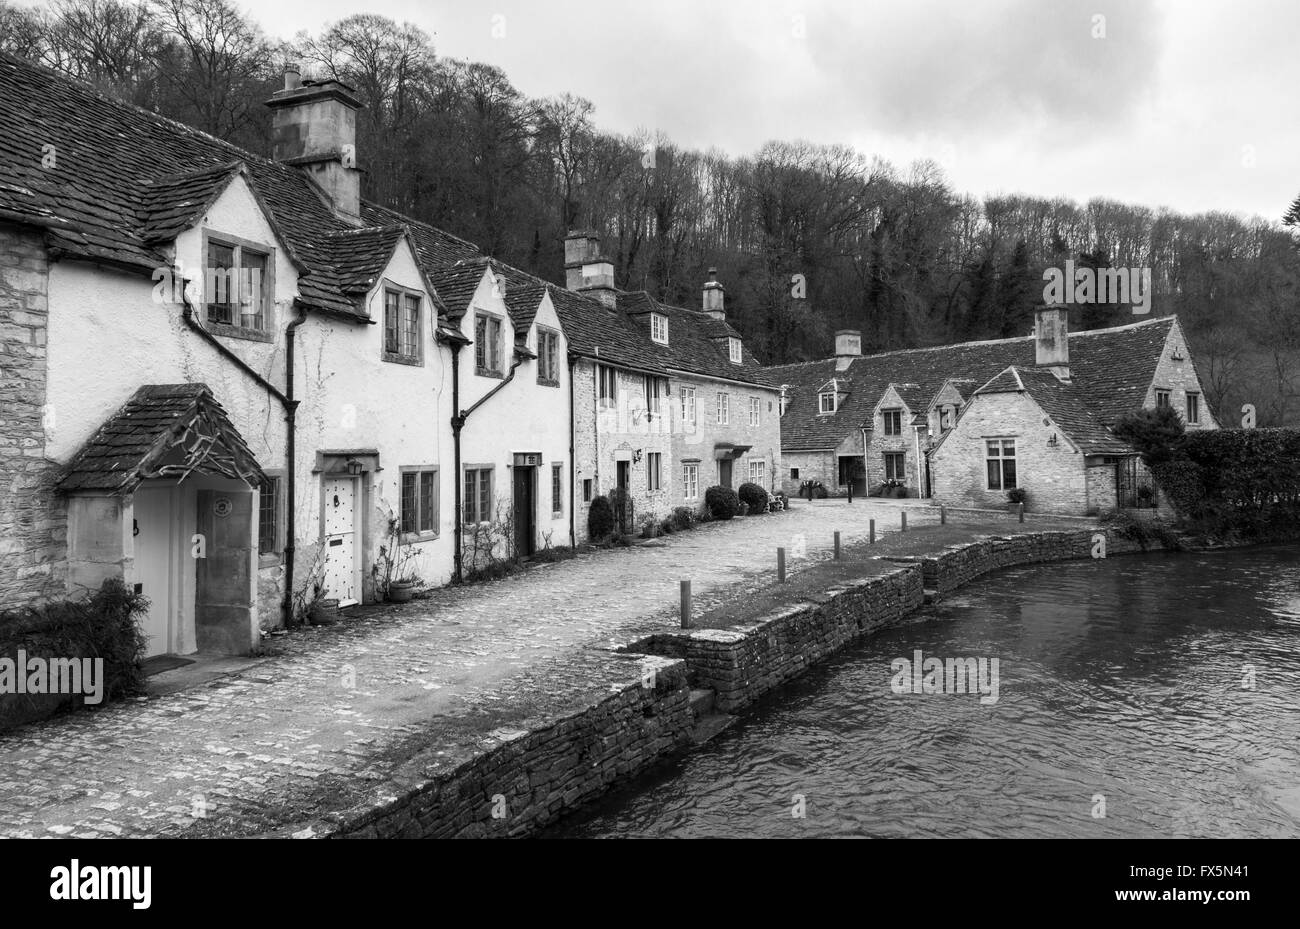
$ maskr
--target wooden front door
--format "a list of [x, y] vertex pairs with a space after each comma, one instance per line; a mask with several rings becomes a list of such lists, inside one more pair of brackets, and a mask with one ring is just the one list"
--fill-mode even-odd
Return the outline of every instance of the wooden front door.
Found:
[[732, 480], [733, 462], [729, 459], [724, 459], [718, 461], [719, 484], [723, 487], [728, 488], [732, 488]]
[[248, 613], [250, 606], [252, 551], [255, 546], [253, 520], [255, 494], [215, 490], [200, 490], [197, 494], [198, 511], [196, 524], [205, 541], [205, 556], [195, 561], [195, 637], [198, 651], [216, 654], [247, 654], [251, 646], [248, 629]]
[[515, 528], [515, 548], [517, 557], [530, 557], [534, 550], [535, 520], [534, 492], [536, 467], [516, 466], [513, 470], [513, 509]]
[[338, 599], [341, 607], [358, 603], [356, 571], [355, 508], [355, 480], [351, 478], [329, 478], [324, 480], [324, 524], [325, 562], [324, 581], [327, 597]]

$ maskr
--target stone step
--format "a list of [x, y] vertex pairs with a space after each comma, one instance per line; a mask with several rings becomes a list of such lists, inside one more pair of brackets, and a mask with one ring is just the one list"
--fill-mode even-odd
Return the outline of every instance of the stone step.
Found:
[[689, 699], [689, 703], [694, 717], [698, 720], [702, 717], [712, 714], [715, 704], [715, 692], [711, 689], [691, 689]]
[[710, 740], [723, 731], [736, 721], [737, 717], [729, 714], [709, 714], [698, 718], [696, 724], [691, 732], [692, 739], [695, 744], [702, 744]]
[[926, 589], [923, 591], [924, 597], [924, 604], [931, 604], [941, 601], [943, 595], [940, 591], [931, 589]]

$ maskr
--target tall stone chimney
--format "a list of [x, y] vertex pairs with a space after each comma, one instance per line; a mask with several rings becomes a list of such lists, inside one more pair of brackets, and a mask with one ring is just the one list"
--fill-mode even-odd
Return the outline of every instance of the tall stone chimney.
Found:
[[835, 346], [836, 368], [837, 372], [841, 372], [849, 368], [854, 359], [861, 356], [861, 332], [857, 330], [843, 329], [835, 332]]
[[360, 225], [360, 171], [357, 167], [356, 146], [356, 112], [363, 106], [350, 87], [338, 81], [302, 81], [297, 65], [286, 67], [284, 88], [265, 103], [272, 111], [272, 132], [273, 156], [276, 160], [299, 166], [313, 176], [329, 196], [335, 214], [348, 223]]
[[1062, 304], [1046, 304], [1035, 309], [1035, 364], [1039, 367], [1047, 367], [1062, 381], [1070, 381], [1068, 333], [1068, 308]]
[[608, 308], [614, 309], [617, 303], [613, 264], [601, 256], [598, 235], [590, 231], [571, 231], [565, 239], [566, 288], [595, 298]]
[[709, 280], [705, 284], [703, 289], [702, 308], [711, 318], [721, 321], [725, 321], [725, 289], [717, 280], [717, 273], [716, 268], [709, 268]]

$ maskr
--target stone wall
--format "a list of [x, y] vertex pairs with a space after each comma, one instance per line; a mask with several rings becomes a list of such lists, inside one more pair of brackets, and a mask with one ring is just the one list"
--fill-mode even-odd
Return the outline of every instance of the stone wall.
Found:
[[[820, 481], [831, 496], [837, 492], [836, 456], [830, 451], [788, 451], [782, 453], [782, 467], [780, 487], [789, 497], [797, 497], [804, 481], [813, 480]], [[799, 474], [797, 478], [791, 476], [791, 469], [798, 469]]]
[[1099, 458], [1097, 463], [1089, 462], [1086, 468], [1086, 482], [1088, 511], [1094, 514], [1103, 514], [1116, 509], [1118, 500], [1117, 495], [1116, 464], [1102, 464]]
[[813, 664], [860, 638], [892, 624], [924, 603], [921, 572], [916, 566], [905, 566], [881, 576], [869, 577], [829, 589], [822, 594], [745, 625], [723, 630], [705, 629], [657, 634], [628, 647], [630, 651], [641, 651], [686, 660], [693, 686], [715, 690], [715, 707], [722, 712], [736, 712]]
[[36, 232], [0, 225], [0, 609], [64, 595], [66, 576], [66, 508], [53, 488], [61, 473], [58, 463], [46, 458], [46, 443], [58, 426], [59, 411], [47, 405], [48, 261], [43, 240]]
[[943, 593], [950, 592], [991, 571], [1001, 568], [1035, 563], [1092, 558], [1096, 535], [1106, 536], [1106, 556], [1143, 550], [1139, 543], [1119, 535], [1113, 530], [1101, 528], [1023, 533], [987, 539], [954, 547], [936, 555], [918, 556], [899, 556], [889, 559], [900, 563], [920, 565], [925, 588]]
[[530, 833], [599, 796], [616, 782], [635, 776], [657, 760], [688, 745], [693, 721], [683, 662], [658, 662], [651, 687], [641, 680], [628, 683], [601, 697], [593, 706], [563, 718], [543, 721], [529, 731], [501, 732], [496, 745], [480, 751], [440, 776], [423, 776], [425, 762], [414, 762], [409, 780], [391, 798], [371, 808], [341, 817], [326, 836], [344, 838], [475, 838], [519, 836]]

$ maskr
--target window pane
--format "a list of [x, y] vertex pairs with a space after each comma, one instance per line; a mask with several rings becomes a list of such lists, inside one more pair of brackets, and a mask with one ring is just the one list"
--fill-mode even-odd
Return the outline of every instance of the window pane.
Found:
[[1000, 462], [993, 460], [987, 461], [987, 473], [988, 489], [993, 490], [1001, 489], [1000, 476], [1000, 470], [999, 472]]
[[1000, 455], [1000, 444], [996, 441], [986, 441], [986, 448], [988, 457], [996, 457]]
[[475, 348], [476, 368], [487, 369], [487, 339], [486, 318], [478, 315], [475, 322]]
[[267, 277], [267, 256], [245, 250], [241, 254], [240, 286], [241, 290], [241, 326], [261, 330], [265, 328], [264, 308], [269, 281]]
[[205, 301], [208, 307], [208, 319], [213, 322], [233, 324], [233, 305], [237, 298], [237, 287], [232, 287], [231, 274], [235, 267], [234, 248], [216, 243], [208, 243], [208, 262], [203, 283]]
[[419, 339], [419, 326], [420, 302], [419, 298], [411, 295], [405, 295], [403, 327], [401, 338], [401, 353], [413, 357], [418, 357]]
[[401, 478], [401, 496], [400, 503], [401, 511], [400, 516], [401, 532], [415, 532], [417, 527], [417, 515], [416, 484], [418, 476], [416, 473], [402, 473]]
[[491, 470], [484, 469], [479, 472], [479, 497], [478, 520], [482, 522], [492, 521], [491, 493]]
[[1011, 457], [1015, 456], [1015, 444], [1014, 440], [1004, 440], [1002, 443], [1002, 452], [1004, 457]]
[[384, 330], [384, 351], [395, 354], [399, 352], [399, 331], [398, 294], [390, 291], [385, 291]]
[[421, 473], [419, 527], [421, 531], [435, 531], [437, 527], [436, 488], [436, 472], [429, 471]]
[[1003, 477], [1003, 489], [1012, 489], [1017, 486], [1016, 477], [1016, 462], [1013, 460], [1004, 460], [1002, 463]]
[[465, 475], [463, 513], [463, 520], [468, 523], [476, 521], [477, 479], [478, 472], [474, 470], [466, 470]]
[[259, 498], [259, 552], [266, 554], [274, 553], [276, 549], [276, 518], [277, 514], [276, 503], [278, 488], [278, 478], [268, 478], [260, 487]]

